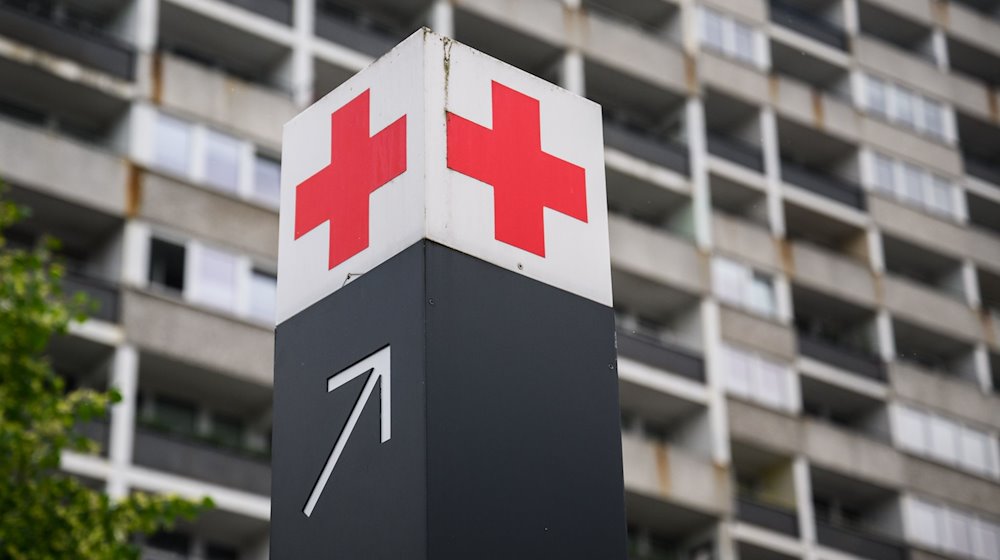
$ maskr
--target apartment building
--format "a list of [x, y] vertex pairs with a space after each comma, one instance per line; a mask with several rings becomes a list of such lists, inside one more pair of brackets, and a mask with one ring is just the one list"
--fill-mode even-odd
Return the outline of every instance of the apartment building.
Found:
[[71, 273], [66, 284], [100, 302], [98, 313], [52, 345], [53, 365], [76, 386], [119, 387], [125, 398], [107, 420], [80, 427], [103, 444], [99, 456], [67, 454], [63, 468], [117, 496], [138, 490], [212, 496], [218, 507], [195, 522], [144, 540], [147, 558], [258, 559], [267, 558], [270, 408], [280, 134], [283, 123], [423, 24], [598, 102], [603, 106], [617, 333], [630, 559], [1000, 559], [1000, 0], [0, 0], [0, 177], [35, 214], [12, 234], [22, 244], [48, 232], [62, 238]]

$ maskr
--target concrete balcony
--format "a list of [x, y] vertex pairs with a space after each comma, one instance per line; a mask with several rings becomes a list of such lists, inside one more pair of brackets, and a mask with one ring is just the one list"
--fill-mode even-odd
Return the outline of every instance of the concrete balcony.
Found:
[[676, 447], [654, 442], [635, 435], [622, 433], [622, 443], [625, 492], [638, 494], [717, 516], [731, 511], [730, 477], [727, 471], [714, 465], [708, 461]]
[[619, 355], [675, 374], [700, 383], [705, 383], [704, 359], [695, 352], [682, 346], [639, 334], [634, 334], [625, 329], [619, 328], [617, 332], [617, 346]]
[[830, 365], [847, 372], [880, 382], [886, 382], [885, 366], [877, 356], [865, 353], [825, 339], [800, 332], [797, 338], [799, 353], [804, 356]]
[[793, 242], [791, 246], [791, 275], [795, 282], [868, 307], [874, 307], [877, 301], [874, 277], [866, 266], [857, 261], [808, 243]]
[[290, 24], [292, 17], [292, 4], [291, 0], [223, 0], [224, 2], [238, 6], [260, 15], [264, 16], [284, 24]]
[[769, 82], [767, 76], [758, 67], [736, 61], [725, 56], [703, 50], [698, 58], [698, 70], [703, 84], [755, 105], [761, 105], [766, 104], [769, 96]]
[[586, 57], [642, 80], [654, 86], [676, 92], [684, 92], [688, 88], [685, 80], [686, 68], [682, 52], [679, 47], [643, 33], [637, 33], [634, 27], [623, 24], [599, 14], [587, 13], [581, 26], [572, 26], [576, 31], [575, 36], [570, 39], [580, 47]]
[[839, 50], [845, 51], [847, 47], [847, 36], [845, 31], [834, 24], [792, 4], [781, 0], [770, 0], [769, 4], [771, 21], [795, 31], [805, 36], [812, 38]]
[[686, 145], [659, 139], [609, 120], [605, 119], [604, 124], [604, 140], [607, 147], [616, 149], [649, 162], [672, 170], [686, 176], [689, 172], [689, 153]]
[[895, 201], [878, 196], [869, 196], [869, 208], [872, 218], [881, 230], [908, 241], [954, 256], [967, 256], [965, 229], [956, 224], [925, 213]]
[[324, 9], [318, 5], [316, 10], [315, 21], [315, 31], [317, 36], [347, 47], [376, 58], [392, 49], [400, 41], [392, 35], [376, 28], [371, 28], [360, 22], [355, 18], [351, 18], [344, 14]]
[[714, 212], [712, 216], [713, 240], [716, 246], [721, 251], [738, 255], [743, 259], [767, 269], [775, 270], [782, 266], [777, 244], [766, 229], [748, 221], [739, 219], [727, 214]]
[[1000, 187], [1000, 166], [994, 162], [986, 160], [967, 154], [963, 154], [963, 162], [966, 173], [993, 185]]
[[3, 1], [0, 5], [0, 35], [16, 41], [28, 44], [50, 54], [70, 59], [118, 78], [131, 81], [134, 74], [134, 48], [110, 35], [91, 30], [83, 25], [74, 25], [71, 21], [61, 20], [40, 13], [24, 10], [14, 3]]
[[63, 277], [62, 284], [65, 294], [83, 293], [96, 307], [87, 313], [90, 318], [116, 324], [120, 318], [119, 287], [115, 284], [102, 279], [70, 271]]
[[707, 275], [706, 264], [696, 248], [689, 242], [652, 228], [617, 215], [609, 215], [609, 227], [612, 267], [661, 283], [677, 287], [693, 293], [701, 293], [707, 284]]
[[122, 303], [123, 323], [131, 341], [141, 348], [179, 361], [211, 369], [257, 385], [268, 387], [273, 383], [273, 330], [189, 305], [177, 298], [138, 290], [125, 290]]
[[721, 337], [725, 340], [746, 348], [759, 351], [771, 356], [791, 361], [795, 358], [796, 352], [794, 331], [785, 325], [723, 305], [720, 308], [720, 317]]
[[259, 142], [272, 147], [280, 146], [282, 126], [299, 111], [290, 99], [277, 91], [232, 77], [221, 71], [213, 70], [182, 58], [160, 53], [160, 102], [164, 105], [231, 129], [245, 133]]
[[948, 333], [967, 340], [978, 340], [982, 338], [982, 329], [974, 311], [965, 303], [934, 289], [901, 277], [886, 275], [883, 279], [884, 303], [894, 316], [907, 319], [933, 330]]
[[985, 83], [958, 72], [953, 71], [946, 77], [952, 91], [950, 97], [957, 109], [970, 114], [982, 120], [988, 121], [992, 118], [991, 107], [996, 104], [996, 92], [987, 87]]
[[860, 186], [847, 180], [813, 169], [787, 161], [781, 161], [781, 174], [784, 182], [806, 190], [842, 204], [864, 211], [866, 207], [866, 197]]
[[980, 12], [956, 2], [949, 2], [945, 24], [949, 31], [963, 40], [980, 48], [996, 54], [1000, 54], [1000, 43], [996, 42], [996, 37], [1000, 37], [1000, 21], [994, 18], [986, 17]]
[[736, 499], [736, 516], [740, 521], [793, 537], [797, 538], [799, 534], [798, 521], [796, 512], [782, 507], [769, 504], [750, 498], [741, 496]]
[[902, 125], [896, 125], [875, 116], [863, 116], [860, 120], [861, 140], [871, 144], [877, 149], [890, 153], [903, 155], [939, 171], [944, 174], [960, 175], [962, 171], [961, 155], [953, 147], [926, 137]]
[[707, 138], [707, 145], [709, 153], [760, 173], [764, 173], [764, 165], [762, 147], [754, 146], [736, 138], [709, 132]]
[[552, 45], [565, 45], [570, 39], [571, 30], [575, 27], [566, 18], [567, 12], [558, 0], [512, 0], [505, 2], [496, 2], [492, 0], [462, 0], [455, 3], [459, 10], [470, 13], [494, 25], [499, 24]]
[[895, 394], [902, 399], [938, 410], [947, 410], [949, 413], [977, 424], [1000, 429], [1000, 398], [995, 394], [985, 394], [976, 386], [966, 382], [926, 371], [909, 363], [893, 362], [888, 365], [888, 369], [890, 384]]
[[21, 184], [57, 198], [63, 199], [117, 216], [124, 216], [126, 199], [127, 163], [123, 158], [93, 148], [54, 133], [0, 119], [0, 175], [8, 182]]
[[818, 543], [823, 546], [841, 551], [857, 557], [873, 560], [904, 560], [908, 559], [906, 546], [902, 543], [893, 540], [883, 536], [833, 525], [826, 522], [817, 520], [816, 525], [816, 535]]
[[829, 91], [818, 89], [796, 79], [783, 75], [771, 74], [771, 99], [779, 115], [829, 133], [847, 141], [856, 142], [860, 134], [860, 118], [850, 99]]
[[203, 239], [238, 248], [247, 253], [272, 260], [277, 260], [278, 217], [275, 211], [213, 190], [208, 187], [200, 187], [150, 172], [144, 172], [141, 177], [137, 208], [137, 215], [151, 222], [179, 229]]
[[138, 427], [135, 433], [133, 461], [139, 465], [261, 495], [269, 495], [271, 472], [269, 459], [219, 447], [199, 440], [143, 427]]

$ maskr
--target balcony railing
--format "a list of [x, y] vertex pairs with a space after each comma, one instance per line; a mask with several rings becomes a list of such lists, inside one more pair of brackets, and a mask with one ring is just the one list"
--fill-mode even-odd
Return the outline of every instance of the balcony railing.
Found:
[[92, 318], [113, 323], [119, 321], [119, 291], [117, 286], [109, 282], [69, 271], [62, 281], [63, 289], [66, 294], [82, 293], [86, 295], [90, 301], [94, 303], [96, 307], [88, 310], [88, 315]]
[[109, 422], [105, 419], [93, 419], [87, 421], [78, 423], [74, 428], [74, 432], [79, 435], [85, 436], [98, 444], [100, 454], [106, 456], [108, 451], [109, 437]]
[[292, 8], [290, 0], [223, 0], [224, 2], [241, 7], [248, 10], [285, 24], [290, 24], [291, 20]]
[[836, 549], [863, 558], [874, 560], [906, 560], [906, 552], [904, 547], [885, 538], [844, 528], [834, 526], [826, 522], [817, 520], [817, 540], [821, 545]]
[[710, 153], [715, 155], [760, 172], [765, 171], [761, 149], [734, 138], [709, 132], [707, 139], [707, 146]]
[[269, 494], [271, 473], [269, 460], [215, 446], [183, 436], [166, 433], [140, 426], [135, 432], [134, 460], [137, 464], [263, 495]]
[[798, 335], [798, 349], [801, 354], [856, 374], [882, 382], [886, 381], [885, 365], [876, 357], [844, 346], [816, 336], [807, 334], [800, 331]]
[[382, 30], [366, 26], [355, 15], [348, 12], [317, 6], [316, 17], [316, 34], [324, 38], [377, 58], [392, 49], [398, 41], [392, 34]]
[[977, 177], [1000, 187], [1000, 165], [971, 156], [963, 153], [964, 167], [967, 174]]
[[704, 364], [703, 359], [690, 351], [663, 341], [639, 334], [634, 334], [623, 328], [617, 328], [617, 346], [620, 355], [676, 374], [698, 382], [704, 383], [705, 379]]
[[799, 535], [797, 514], [793, 511], [763, 503], [753, 499], [742, 496], [737, 498], [737, 517], [742, 521], [795, 537]]
[[29, 12], [6, 0], [0, 0], [0, 35], [18, 41], [26, 43], [53, 54], [72, 59], [120, 78], [132, 80], [134, 72], [134, 48], [111, 37], [83, 28], [41, 13]]
[[788, 161], [782, 161], [782, 177], [784, 181], [846, 205], [863, 210], [866, 208], [863, 190], [860, 187], [852, 183], [808, 168]]
[[770, 5], [771, 20], [800, 33], [815, 39], [840, 50], [846, 50], [847, 44], [847, 37], [845, 32], [833, 24], [811, 13], [779, 0], [771, 0]]
[[686, 146], [673, 142], [661, 140], [634, 130], [616, 122], [605, 120], [604, 125], [604, 137], [606, 145], [625, 152], [650, 162], [674, 170], [686, 176], [689, 171], [689, 165], [688, 150]]

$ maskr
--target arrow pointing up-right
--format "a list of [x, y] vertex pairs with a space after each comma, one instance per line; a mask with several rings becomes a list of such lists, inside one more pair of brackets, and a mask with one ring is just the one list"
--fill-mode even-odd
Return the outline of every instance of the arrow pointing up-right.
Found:
[[363, 389], [318, 478], [303, 509], [303, 514], [310, 517], [348, 441], [369, 398], [373, 392], [376, 383], [380, 381], [381, 419], [381, 442], [384, 443], [391, 438], [391, 372], [390, 347], [386, 346], [329, 378], [327, 391], [331, 392], [360, 376], [370, 373]]

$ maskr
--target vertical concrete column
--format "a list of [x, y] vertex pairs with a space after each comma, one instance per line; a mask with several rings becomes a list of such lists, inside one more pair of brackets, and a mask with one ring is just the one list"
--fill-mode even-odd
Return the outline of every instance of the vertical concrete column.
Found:
[[293, 7], [293, 24], [295, 35], [292, 57], [292, 75], [293, 99], [297, 105], [305, 107], [313, 100], [314, 68], [312, 58], [312, 39], [315, 27], [315, 4], [313, 0], [294, 0]]
[[807, 559], [815, 557], [816, 536], [815, 517], [812, 501], [812, 492], [808, 461], [805, 457], [797, 456], [793, 463], [793, 481], [795, 490], [797, 518], [800, 531], [800, 538], [805, 546]]
[[111, 387], [120, 393], [122, 400], [111, 408], [109, 440], [109, 460], [112, 467], [108, 482], [108, 493], [114, 500], [126, 496], [128, 492], [128, 483], [124, 473], [131, 463], [134, 439], [138, 382], [138, 353], [134, 346], [124, 344], [116, 348], [112, 364]]
[[981, 303], [979, 284], [975, 265], [971, 260], [965, 259], [961, 265], [961, 273], [962, 289], [968, 304], [974, 309], [978, 308]]
[[454, 24], [454, 8], [449, 0], [435, 0], [430, 11], [428, 21], [430, 28], [435, 32], [445, 36], [454, 38], [455, 33]]
[[976, 378], [983, 392], [989, 394], [994, 390], [994, 386], [990, 364], [989, 353], [988, 346], [984, 343], [980, 342], [975, 345], [973, 358]]
[[698, 97], [693, 96], [688, 99], [686, 106], [686, 128], [690, 162], [692, 197], [694, 215], [696, 243], [700, 249], [707, 250], [712, 246], [711, 212], [711, 201], [707, 165], [707, 149], [706, 132], [703, 101]]
[[876, 275], [880, 275], [884, 274], [885, 268], [883, 246], [881, 232], [873, 225], [869, 225], [866, 229], [865, 233], [868, 250], [868, 257], [870, 270]]
[[760, 123], [766, 180], [768, 220], [772, 235], [776, 237], [783, 237], [785, 232], [785, 224], [782, 201], [781, 182], [780, 148], [779, 148], [776, 116], [772, 107], [768, 106], [763, 109], [760, 114]]
[[135, 64], [136, 80], [140, 95], [147, 98], [152, 96], [154, 92], [154, 83], [158, 78], [154, 76], [155, 68], [153, 60], [158, 38], [159, 4], [158, 0], [136, 0], [131, 9], [133, 13], [130, 24], [132, 31], [131, 35], [137, 50]]
[[582, 96], [586, 95], [585, 88], [584, 59], [582, 53], [576, 49], [569, 49], [564, 55], [561, 62], [561, 66], [560, 79], [562, 87], [572, 92]]
[[122, 246], [122, 261], [121, 280], [124, 285], [135, 287], [144, 287], [147, 283], [147, 265], [149, 258], [149, 248], [150, 232], [148, 227], [134, 219], [130, 219], [125, 225], [123, 234], [124, 238]]
[[711, 297], [705, 297], [701, 303], [701, 314], [703, 331], [706, 383], [708, 390], [708, 415], [711, 440], [711, 452], [713, 462], [718, 465], [729, 465], [731, 458], [728, 427], [728, 414], [726, 397], [724, 364], [722, 360], [722, 347], [719, 304]]
[[934, 58], [937, 67], [943, 70], [947, 70], [950, 65], [950, 61], [947, 46], [946, 33], [941, 27], [935, 26], [933, 29], [931, 39], [931, 45]]
[[857, 0], [843, 0], [844, 29], [849, 36], [855, 36], [859, 34], [860, 24]]
[[878, 349], [881, 358], [886, 362], [891, 362], [895, 359], [896, 353], [894, 337], [894, 332], [892, 326], [891, 318], [888, 311], [883, 308], [878, 311], [876, 317], [876, 325]]

